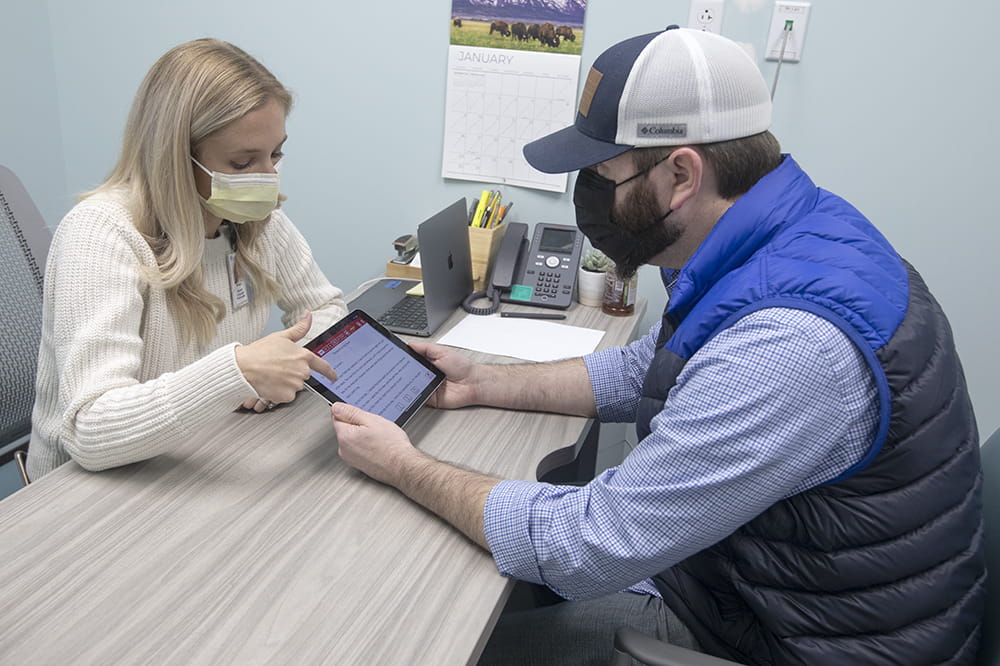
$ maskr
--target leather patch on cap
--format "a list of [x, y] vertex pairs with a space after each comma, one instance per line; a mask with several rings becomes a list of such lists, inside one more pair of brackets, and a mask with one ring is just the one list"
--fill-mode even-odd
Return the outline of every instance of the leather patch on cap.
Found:
[[582, 116], [587, 117], [589, 113], [590, 107], [599, 84], [603, 77], [602, 73], [595, 69], [591, 68], [585, 83], [579, 106], [579, 112]]

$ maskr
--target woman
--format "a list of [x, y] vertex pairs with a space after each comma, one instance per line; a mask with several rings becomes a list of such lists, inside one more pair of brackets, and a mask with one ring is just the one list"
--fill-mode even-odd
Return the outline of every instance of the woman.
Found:
[[[347, 312], [340, 290], [330, 285], [314, 261], [307, 243], [278, 206], [278, 169], [292, 97], [267, 69], [235, 45], [203, 38], [175, 47], [160, 58], [145, 77], [130, 111], [120, 158], [107, 180], [78, 203], [61, 222], [52, 242], [46, 271], [42, 334], [28, 464], [29, 477], [36, 479], [72, 458], [89, 470], [100, 470], [146, 459], [168, 451], [213, 420], [240, 406], [258, 411], [293, 399], [312, 369], [335, 378], [330, 365], [295, 342], [320, 332]], [[286, 330], [261, 338], [274, 303], [284, 311]]]

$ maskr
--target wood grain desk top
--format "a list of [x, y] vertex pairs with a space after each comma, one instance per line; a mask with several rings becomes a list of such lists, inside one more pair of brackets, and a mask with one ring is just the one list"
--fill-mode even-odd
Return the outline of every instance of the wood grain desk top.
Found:
[[[119, 664], [454, 664], [475, 663], [513, 584], [498, 574], [490, 556], [438, 518], [396, 492], [346, 467], [339, 459], [327, 403], [305, 390], [294, 402], [263, 414], [234, 412], [172, 453], [119, 469], [89, 474], [72, 461], [0, 503], [0, 663]], [[540, 467], [566, 460], [589, 421], [584, 418], [477, 408], [448, 411], [423, 408], [405, 428], [422, 451], [503, 478], [535, 479]], [[566, 323], [607, 330], [601, 349], [630, 340], [646, 306], [643, 300], [632, 317], [617, 319], [574, 303]], [[465, 315], [458, 312], [441, 329], [442, 334]]]

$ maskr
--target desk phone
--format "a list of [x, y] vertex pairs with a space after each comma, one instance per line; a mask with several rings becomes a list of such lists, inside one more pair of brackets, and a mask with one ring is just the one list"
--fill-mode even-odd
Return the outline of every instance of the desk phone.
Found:
[[583, 243], [583, 234], [574, 226], [543, 223], [537, 223], [531, 238], [527, 238], [528, 225], [521, 223], [510, 222], [498, 252], [491, 282], [492, 287], [501, 290], [501, 301], [561, 309], [567, 309], [572, 303]]

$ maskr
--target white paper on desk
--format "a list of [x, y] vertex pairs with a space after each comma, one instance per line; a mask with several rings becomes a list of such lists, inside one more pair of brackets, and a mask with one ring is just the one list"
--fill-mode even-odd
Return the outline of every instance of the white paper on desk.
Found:
[[497, 355], [509, 356], [530, 361], [542, 362], [577, 357], [594, 351], [604, 335], [604, 331], [568, 325], [551, 321], [514, 318], [502, 318], [497, 314], [487, 316], [468, 315], [453, 328], [439, 339], [437, 343]]

